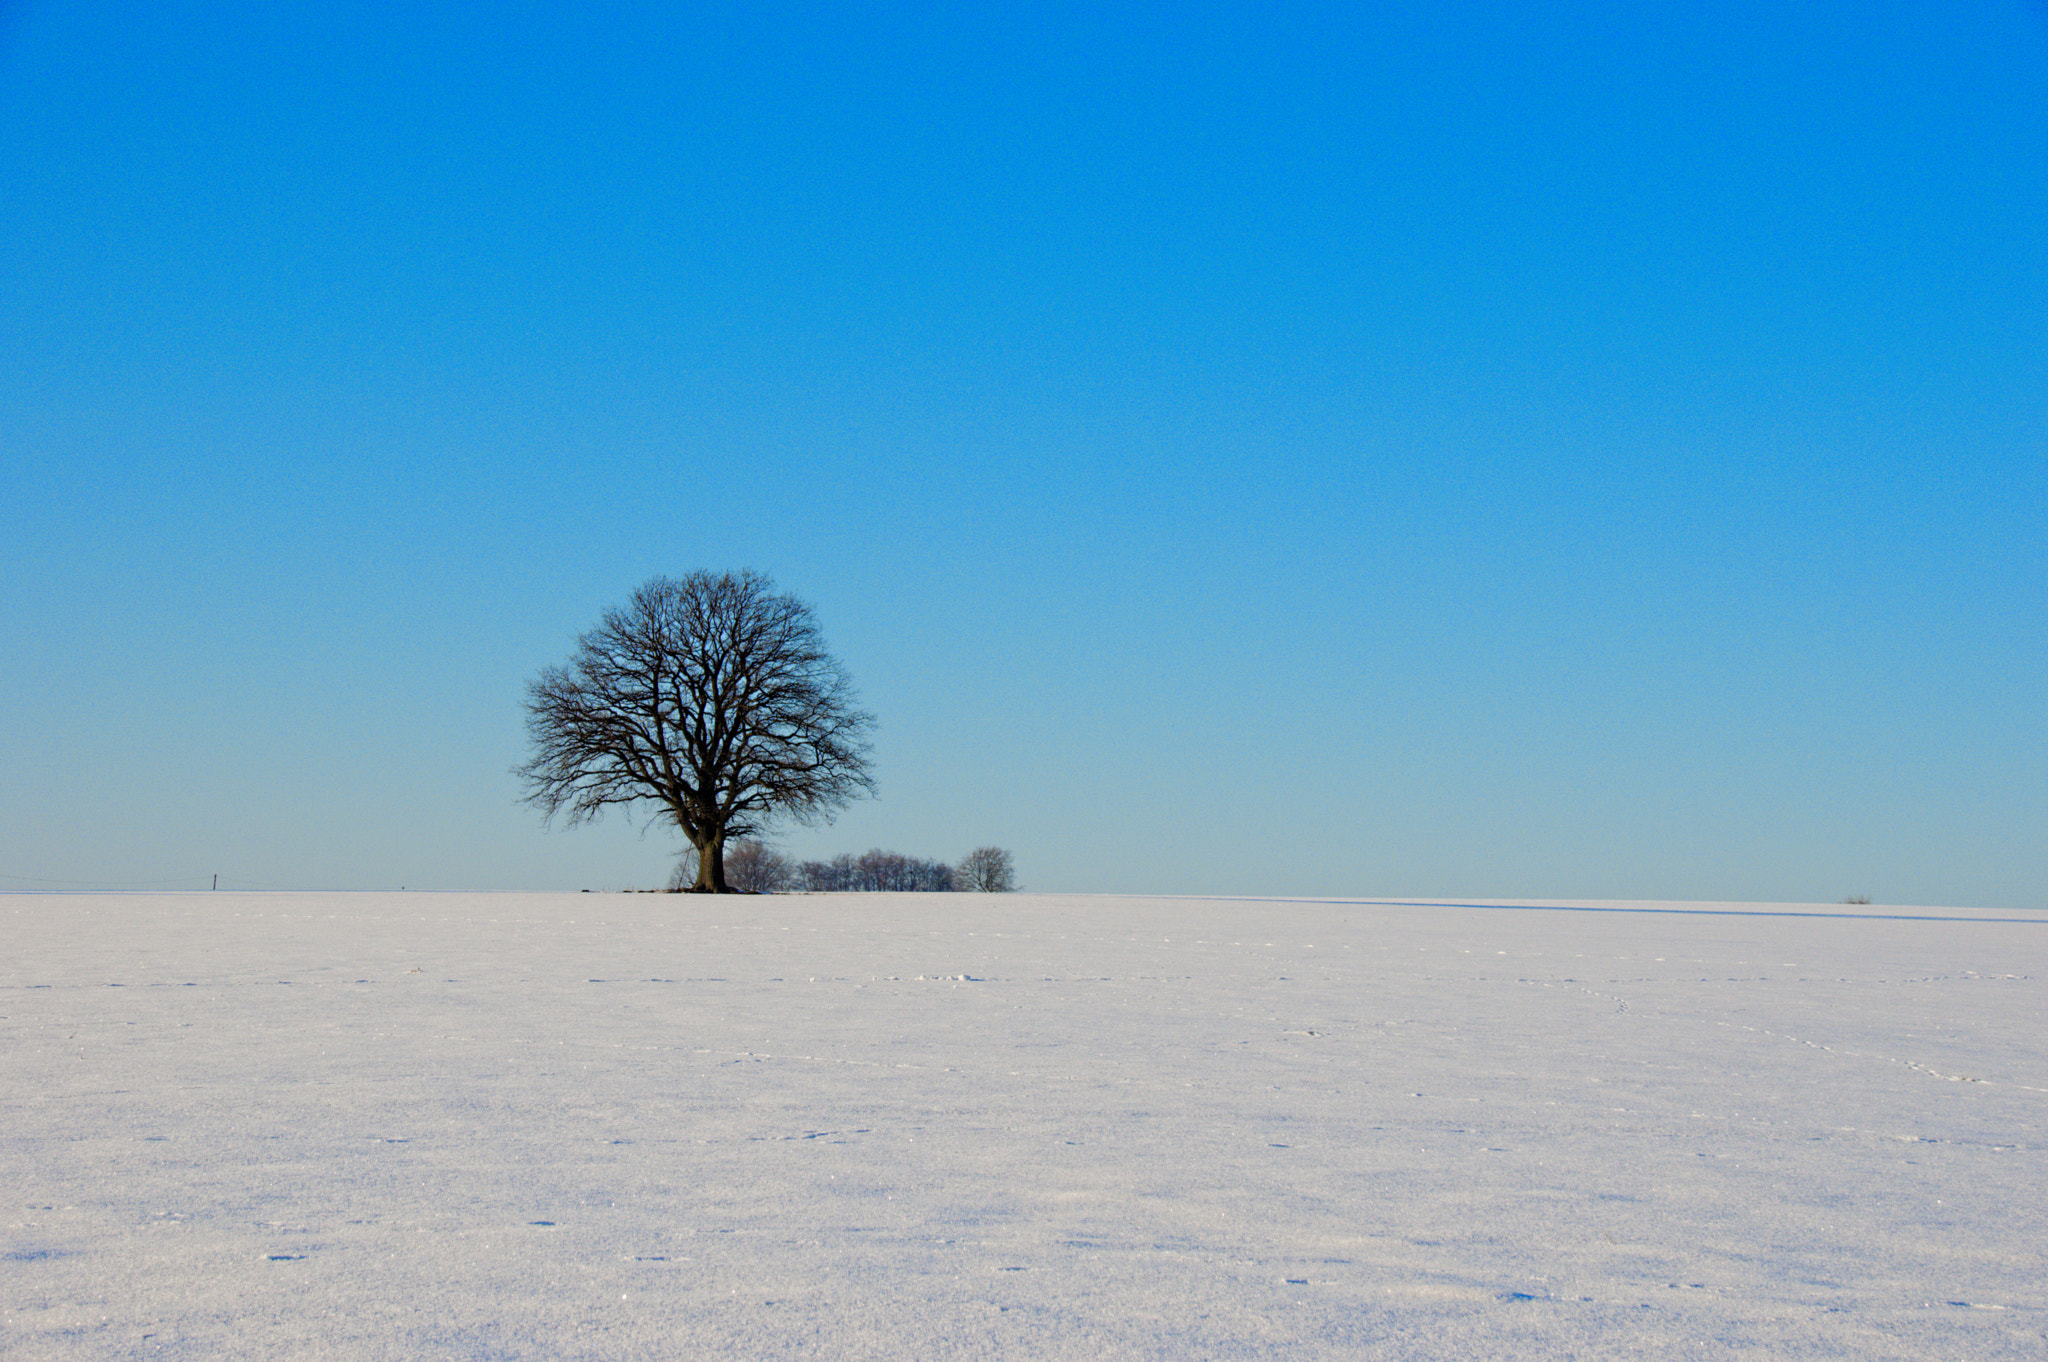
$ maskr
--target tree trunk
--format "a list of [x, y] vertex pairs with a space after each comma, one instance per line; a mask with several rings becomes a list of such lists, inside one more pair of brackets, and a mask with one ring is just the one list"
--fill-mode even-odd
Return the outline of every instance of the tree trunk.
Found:
[[723, 862], [724, 834], [722, 830], [710, 832], [703, 840], [696, 843], [699, 855], [697, 878], [689, 893], [733, 893], [726, 881]]

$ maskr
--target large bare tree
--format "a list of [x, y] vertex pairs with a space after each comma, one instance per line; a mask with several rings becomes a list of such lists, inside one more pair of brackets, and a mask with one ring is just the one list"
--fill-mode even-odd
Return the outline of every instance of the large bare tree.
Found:
[[826, 652], [811, 608], [754, 571], [717, 575], [700, 571], [679, 579], [654, 577], [580, 639], [568, 665], [547, 668], [528, 686], [527, 729], [533, 755], [515, 771], [529, 787], [526, 798], [550, 820], [561, 814], [571, 826], [596, 819], [613, 806], [653, 805], [653, 817], [670, 819], [698, 851], [694, 892], [730, 892], [723, 868], [727, 840], [750, 837], [784, 816], [806, 825], [826, 821], [850, 800], [873, 792], [868, 737], [874, 718], [859, 708], [844, 666]]

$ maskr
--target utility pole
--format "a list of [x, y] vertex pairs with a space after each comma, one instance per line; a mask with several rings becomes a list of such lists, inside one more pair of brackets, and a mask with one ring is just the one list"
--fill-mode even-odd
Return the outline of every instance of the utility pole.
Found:
[[212, 881], [212, 890], [217, 892], [218, 884], [218, 875], [217, 872], [213, 874]]

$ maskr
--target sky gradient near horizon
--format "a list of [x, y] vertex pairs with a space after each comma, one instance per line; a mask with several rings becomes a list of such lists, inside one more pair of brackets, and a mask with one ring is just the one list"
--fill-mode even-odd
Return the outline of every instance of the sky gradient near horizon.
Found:
[[649, 575], [752, 566], [809, 601], [877, 716], [879, 798], [782, 844], [799, 857], [883, 846], [948, 859], [984, 842], [1010, 846], [1030, 889], [1115, 892], [1838, 900], [2048, 908], [2048, 7], [2026, 0], [1856, 4], [696, 5], [322, 6], [0, 2], [0, 613], [0, 889], [143, 887], [575, 889], [659, 884], [678, 840], [622, 822], [550, 832], [517, 800], [524, 683]]

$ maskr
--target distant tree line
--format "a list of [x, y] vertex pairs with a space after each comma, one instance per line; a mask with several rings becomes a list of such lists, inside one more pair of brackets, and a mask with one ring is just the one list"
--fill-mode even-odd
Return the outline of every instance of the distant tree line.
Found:
[[[729, 842], [724, 849], [724, 877], [731, 889], [744, 893], [820, 892], [1010, 892], [1017, 889], [1012, 853], [997, 847], [975, 848], [956, 865], [877, 848], [857, 856], [846, 852], [829, 860], [795, 861], [754, 839]], [[685, 852], [669, 887], [679, 891], [697, 880], [694, 852]]]
[[877, 848], [859, 855], [841, 854], [827, 861], [806, 861], [796, 867], [796, 886], [811, 892], [951, 892], [956, 888], [954, 871], [950, 864]]

